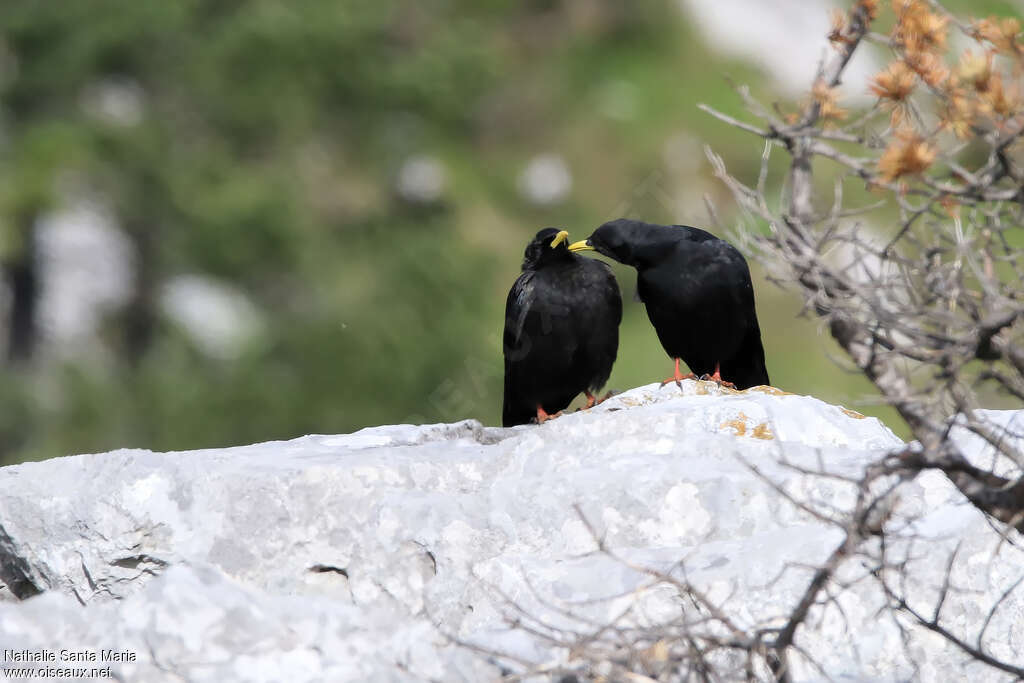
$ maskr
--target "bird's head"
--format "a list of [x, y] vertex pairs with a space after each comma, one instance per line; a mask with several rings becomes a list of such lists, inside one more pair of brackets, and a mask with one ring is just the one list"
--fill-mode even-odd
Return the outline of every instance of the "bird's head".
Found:
[[634, 259], [633, 246], [636, 242], [638, 226], [644, 224], [626, 219], [618, 219], [614, 221], [606, 222], [593, 232], [591, 236], [585, 240], [570, 244], [569, 249], [574, 252], [592, 250], [625, 264], [633, 265]]
[[526, 248], [524, 255], [523, 270], [536, 269], [548, 263], [567, 258], [571, 258], [572, 254], [569, 250], [569, 235], [567, 231], [549, 227], [540, 230]]

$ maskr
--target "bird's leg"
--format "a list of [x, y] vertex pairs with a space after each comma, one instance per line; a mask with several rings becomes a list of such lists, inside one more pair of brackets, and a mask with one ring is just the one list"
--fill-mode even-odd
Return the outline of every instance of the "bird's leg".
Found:
[[536, 415], [537, 424], [542, 424], [547, 421], [555, 418], [561, 416], [562, 411], [550, 415], [546, 412], [544, 410], [542, 406], [538, 404], [537, 409], [537, 417]]
[[585, 390], [584, 393], [587, 398], [587, 403], [578, 410], [586, 410], [602, 403], [610, 398], [614, 395], [613, 391], [607, 392], [604, 396], [599, 399], [588, 390]]
[[660, 386], [662, 387], [669, 383], [674, 381], [681, 390], [681, 380], [686, 379], [697, 379], [697, 377], [691, 372], [684, 375], [681, 374], [680, 366], [681, 358], [675, 358], [675, 367], [673, 375], [661, 382]]
[[723, 380], [720, 374], [720, 364], [716, 362], [716, 367], [714, 373], [710, 375], [705, 374], [699, 379], [712, 381], [721, 386], [734, 389], [736, 388], [735, 384], [726, 380]]

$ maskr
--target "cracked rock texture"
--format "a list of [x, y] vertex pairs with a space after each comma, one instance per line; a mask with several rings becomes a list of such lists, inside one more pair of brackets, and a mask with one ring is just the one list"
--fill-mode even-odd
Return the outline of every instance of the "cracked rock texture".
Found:
[[[660, 623], [678, 614], [680, 599], [664, 586], [644, 591], [648, 578], [623, 562], [599, 553], [584, 518], [622, 559], [666, 571], [675, 566], [745, 626], [769, 624], [788, 613], [811, 578], [794, 565], [821, 562], [839, 542], [842, 533], [801, 510], [784, 496], [845, 511], [853, 506], [853, 490], [838, 479], [802, 474], [791, 466], [851, 475], [902, 442], [877, 420], [820, 401], [764, 388], [732, 393], [709, 383], [686, 381], [682, 387], [649, 385], [619, 395], [588, 412], [571, 414], [537, 427], [487, 428], [473, 421], [427, 426], [397, 425], [234, 448], [172, 453], [124, 450], [0, 468], [0, 644], [7, 649], [111, 648], [134, 652], [136, 661], [113, 664], [122, 680], [259, 681], [485, 681], [517, 665], [452, 642], [456, 639], [538, 663], [567, 661], [567, 651], [506, 624], [514, 606], [557, 626], [583, 628], [566, 611], [600, 623], [617, 617], [630, 604], [633, 623]], [[1005, 542], [941, 475], [928, 473], [903, 486], [898, 509], [905, 526], [929, 541], [908, 569], [922, 601], [934, 597], [950, 551], [959, 541], [967, 596], [950, 599], [944, 615], [964, 630], [983, 622], [990, 605], [1022, 575], [1020, 551]], [[964, 664], [965, 656], [931, 634], [912, 629], [902, 638], [896, 621], [876, 617], [884, 598], [871, 582], [861, 580], [814, 614], [796, 638], [834, 678], [938, 678]], [[988, 651], [1015, 661], [1024, 647], [1024, 600], [1013, 590], [989, 627]], [[1024, 432], [1024, 412], [988, 412], [992, 422]], [[820, 679], [820, 671], [808, 667], [794, 672], [799, 679]], [[990, 457], [979, 440], [970, 444], [979, 463]], [[962, 671], [998, 681], [990, 671], [972, 665]]]

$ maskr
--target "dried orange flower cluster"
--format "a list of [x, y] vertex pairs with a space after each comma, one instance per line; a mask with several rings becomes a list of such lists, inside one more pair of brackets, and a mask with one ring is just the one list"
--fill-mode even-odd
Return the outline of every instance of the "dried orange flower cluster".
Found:
[[968, 104], [973, 104], [973, 116], [1003, 119], [1010, 117], [1021, 106], [1021, 96], [1019, 84], [1006, 85], [1003, 75], [993, 68], [993, 54], [975, 55], [970, 51], [966, 51], [962, 56], [956, 72], [957, 78], [952, 92], [952, 96], [967, 100]]
[[972, 34], [976, 40], [989, 42], [999, 51], [1017, 55], [1021, 55], [1024, 48], [1021, 39], [1021, 24], [1016, 18], [1000, 18], [992, 17], [974, 22]]
[[[831, 17], [832, 26], [828, 38], [835, 45], [851, 43], [849, 15], [841, 9], [836, 8], [832, 10]], [[879, 0], [857, 0], [852, 11], [862, 10], [868, 24], [877, 17]]]
[[[940, 130], [949, 130], [962, 139], [977, 133], [978, 129], [999, 128], [1015, 117], [1024, 116], [1024, 38], [1019, 20], [1009, 18], [990, 18], [973, 22], [969, 33], [984, 49], [978, 53], [968, 50], [961, 55], [955, 68], [950, 68], [945, 59], [951, 18], [936, 12], [926, 0], [891, 0], [896, 20], [890, 35], [890, 43], [899, 57], [871, 79], [869, 89], [892, 114], [891, 124], [896, 132], [877, 165], [883, 179], [889, 181], [926, 170], [937, 159], [937, 147], [913, 129], [909, 121], [910, 99], [922, 82], [939, 102]], [[834, 18], [832, 31], [829, 36], [833, 41], [846, 36], [847, 18]], [[1000, 66], [999, 57], [1010, 58], [1012, 78], [1008, 78]], [[873, 1], [869, 15], [873, 18], [877, 12], [877, 1]], [[853, 8], [868, 7], [862, 0]], [[821, 101], [816, 85], [815, 99]]]
[[[881, 181], [891, 182], [905, 176], [922, 173], [936, 161], [939, 151], [937, 139], [928, 139], [948, 130], [963, 140], [986, 130], [1002, 130], [1012, 121], [1024, 121], [1024, 38], [1019, 20], [1011, 18], [991, 18], [974, 21], [966, 33], [981, 45], [981, 52], [965, 51], [952, 69], [947, 62], [951, 19], [926, 0], [890, 0], [895, 20], [888, 42], [898, 57], [870, 80], [869, 87], [884, 109], [891, 112], [892, 137], [877, 165]], [[829, 39], [839, 50], [845, 49], [863, 35], [863, 20], [872, 21], [878, 16], [879, 0], [856, 0], [849, 12], [833, 12]], [[838, 105], [838, 90], [819, 80], [813, 87], [810, 101], [818, 107], [818, 117], [827, 126], [846, 117], [848, 113]], [[914, 95], [919, 91], [938, 103], [939, 127], [926, 136], [916, 130], [914, 121], [923, 121], [926, 117], [910, 115], [921, 98]], [[800, 117], [792, 113], [786, 120], [794, 124]]]
[[878, 97], [896, 102], [904, 101], [913, 90], [917, 83], [917, 75], [902, 61], [895, 61], [873, 78], [869, 87]]
[[847, 36], [848, 28], [847, 13], [838, 8], [831, 9], [831, 28], [827, 38], [834, 44], [848, 43], [850, 40]]
[[879, 0], [858, 0], [855, 6], [864, 10], [869, 22], [877, 18], [878, 12]]
[[[969, 137], [975, 126], [1001, 128], [1011, 119], [1021, 114], [1024, 98], [1021, 86], [1021, 78], [1024, 67], [1024, 52], [1020, 38], [1020, 23], [1015, 19], [990, 18], [975, 22], [972, 27], [972, 36], [982, 43], [988, 42], [992, 47], [985, 52], [976, 54], [970, 50], [964, 51], [944, 91], [946, 104], [942, 123], [961, 139]], [[1012, 57], [1012, 78], [1008, 81], [1005, 73], [996, 66], [996, 57]]]
[[[949, 78], [951, 72], [941, 57], [947, 43], [949, 18], [933, 13], [928, 4], [920, 0], [892, 0], [892, 7], [897, 19], [890, 36], [892, 46], [900, 52], [901, 58], [889, 64], [887, 68], [872, 78], [869, 88], [881, 100], [884, 107], [892, 112], [892, 123], [893, 127], [907, 125], [909, 98], [920, 81], [933, 89], [941, 88]], [[896, 149], [902, 142], [893, 140], [891, 158], [900, 157]]]
[[939, 87], [948, 77], [950, 72], [943, 61], [941, 55], [947, 44], [949, 18], [933, 13], [927, 4], [921, 0], [893, 0], [893, 8], [897, 19], [892, 31], [891, 38], [892, 43], [903, 55], [903, 63], [931, 87]]
[[878, 169], [884, 182], [890, 182], [903, 176], [920, 173], [927, 169], [934, 161], [937, 155], [937, 150], [912, 128], [902, 128], [897, 131], [892, 141], [886, 149], [878, 162]]
[[906, 55], [915, 56], [943, 51], [946, 46], [949, 18], [933, 13], [927, 4], [921, 0], [893, 0], [892, 6], [897, 20], [892, 33], [894, 44], [901, 48]]
[[812, 89], [812, 96], [814, 100], [819, 106], [819, 117], [827, 122], [845, 119], [848, 112], [838, 106], [838, 88], [830, 88], [822, 81], [818, 79]]

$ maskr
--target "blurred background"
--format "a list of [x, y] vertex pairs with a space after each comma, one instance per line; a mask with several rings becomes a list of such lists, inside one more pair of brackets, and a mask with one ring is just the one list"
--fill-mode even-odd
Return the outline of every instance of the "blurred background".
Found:
[[[743, 108], [728, 79], [770, 102], [799, 102], [827, 45], [830, 3], [801, 0], [650, 0], [641, 4], [609, 0], [95, 0], [67, 3], [0, 1], [0, 463], [127, 447], [163, 450], [222, 446], [401, 422], [500, 421], [503, 310], [528, 240], [542, 226], [564, 227], [580, 240], [604, 220], [624, 216], [708, 226], [707, 195], [730, 226], [731, 199], [711, 175], [701, 145], [710, 143], [739, 177], [755, 178], [762, 146], [696, 109], [699, 101], [739, 116]], [[800, 301], [772, 285], [755, 269], [754, 280], [769, 369], [775, 386], [878, 415], [902, 433], [894, 414], [876, 404], [869, 384], [835, 361], [841, 356], [813, 319], [799, 317]], [[616, 267], [626, 304], [619, 357], [608, 387], [621, 390], [664, 378], [672, 368], [638, 302], [633, 271]], [[1021, 15], [1021, 2], [946, 1], [965, 16]], [[850, 102], [866, 101], [866, 80], [877, 66], [865, 51], [848, 80]]]

